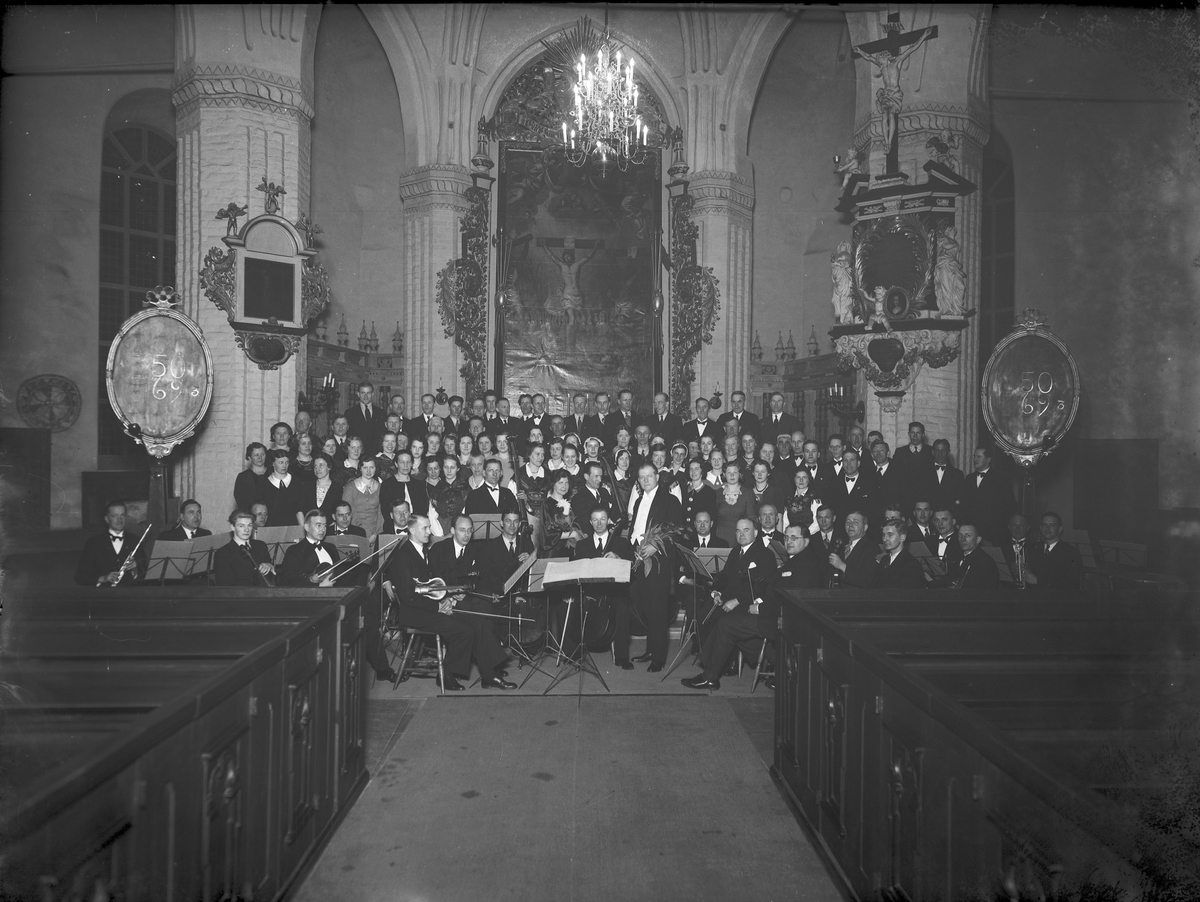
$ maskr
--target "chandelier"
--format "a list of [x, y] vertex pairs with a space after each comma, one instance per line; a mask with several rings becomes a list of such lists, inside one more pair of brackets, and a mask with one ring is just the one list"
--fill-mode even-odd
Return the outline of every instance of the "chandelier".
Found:
[[567, 159], [576, 166], [583, 166], [589, 159], [606, 168], [614, 164], [623, 172], [631, 165], [639, 165], [646, 160], [649, 128], [642, 120], [639, 109], [639, 90], [634, 77], [634, 61], [631, 56], [623, 62], [623, 55], [606, 33], [594, 54], [580, 53], [574, 66], [573, 105], [570, 120], [562, 122], [562, 145]]

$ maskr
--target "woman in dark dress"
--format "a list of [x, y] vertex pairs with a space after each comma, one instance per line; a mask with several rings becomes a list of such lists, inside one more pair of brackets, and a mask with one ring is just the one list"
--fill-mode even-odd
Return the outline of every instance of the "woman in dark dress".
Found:
[[262, 492], [268, 475], [266, 446], [259, 442], [253, 442], [246, 447], [245, 458], [249, 465], [235, 477], [234, 492], [236, 509], [249, 511], [255, 502], [263, 501]]
[[324, 513], [331, 524], [335, 510], [342, 497], [341, 487], [337, 486], [331, 476], [333, 462], [321, 451], [313, 456], [311, 463], [312, 471], [310, 477], [302, 481], [299, 487], [299, 510], [304, 513], [317, 508]]
[[302, 525], [300, 478], [288, 472], [291, 460], [288, 451], [281, 449], [277, 449], [269, 452], [272, 468], [272, 472], [264, 484], [263, 495], [260, 500], [267, 505], [268, 516], [267, 527]]
[[565, 470], [561, 469], [550, 475], [550, 490], [543, 503], [542, 516], [544, 535], [543, 549], [545, 557], [559, 557], [570, 556], [576, 541], [582, 537], [582, 532], [572, 522], [572, 510], [569, 498], [572, 486], [571, 476]]
[[798, 525], [806, 529], [806, 534], [810, 534], [815, 527], [815, 512], [821, 505], [821, 500], [812, 491], [811, 478], [807, 469], [801, 467], [795, 472], [793, 494], [786, 499], [783, 510], [786, 525], [782, 528]]
[[704, 464], [698, 460], [689, 460], [687, 467], [689, 479], [681, 488], [685, 519], [685, 523], [689, 524], [693, 523], [695, 514], [701, 510], [705, 511], [715, 520], [717, 508], [717, 494], [705, 478]]

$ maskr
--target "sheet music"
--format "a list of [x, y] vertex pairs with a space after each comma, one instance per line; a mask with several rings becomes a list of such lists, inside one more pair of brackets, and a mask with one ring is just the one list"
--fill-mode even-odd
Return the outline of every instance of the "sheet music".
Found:
[[232, 540], [232, 532], [226, 532], [193, 539], [191, 551], [191, 568], [188, 573], [203, 573], [211, 569], [212, 553]]
[[629, 583], [631, 574], [632, 563], [623, 559], [591, 558], [561, 563], [553, 562], [547, 568], [543, 581], [545, 586], [550, 586], [565, 583], [591, 583], [598, 582]]
[[552, 564], [568, 562], [569, 558], [562, 557], [558, 558], [537, 559], [531, 556], [531, 559], [535, 560], [530, 572], [529, 593], [536, 593], [544, 591], [544, 579], [547, 568]]
[[536, 553], [531, 553], [521, 563], [513, 574], [506, 582], [503, 587], [501, 594], [507, 595], [524, 574], [529, 571], [537, 560]]
[[990, 556], [996, 564], [1000, 575], [1000, 581], [1003, 583], [1011, 583], [1015, 581], [1011, 570], [1000, 548], [989, 545], [981, 545], [982, 550]]
[[929, 549], [924, 542], [914, 542], [908, 544], [908, 551], [921, 562], [923, 569], [933, 577], [945, 576], [947, 569], [942, 561], [937, 558]]
[[[192, 553], [195, 540], [173, 541], [156, 540], [150, 552], [147, 568], [147, 579], [186, 579], [192, 568]], [[161, 571], [156, 574], [156, 567]]]
[[343, 558], [347, 556], [347, 552], [353, 549], [361, 560], [370, 554], [370, 544], [368, 538], [354, 535], [347, 535], [331, 536], [327, 535], [324, 541], [336, 547]]
[[701, 560], [710, 576], [716, 577], [724, 567], [732, 550], [731, 548], [715, 548], [707, 547], [692, 550], [695, 556]]

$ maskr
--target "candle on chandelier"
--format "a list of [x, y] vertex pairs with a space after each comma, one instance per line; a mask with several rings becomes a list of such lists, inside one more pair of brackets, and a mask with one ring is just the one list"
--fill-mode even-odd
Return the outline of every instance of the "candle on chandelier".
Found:
[[562, 123], [563, 140], [563, 144], [566, 145], [567, 143], [567, 126], [565, 122]]

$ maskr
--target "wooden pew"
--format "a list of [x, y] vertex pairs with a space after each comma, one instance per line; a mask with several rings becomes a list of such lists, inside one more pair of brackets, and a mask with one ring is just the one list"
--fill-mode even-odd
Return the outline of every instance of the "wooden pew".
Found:
[[0, 817], [0, 898], [41, 898], [43, 885], [57, 898], [76, 886], [89, 897], [96, 881], [115, 897], [130, 899], [277, 898], [316, 851], [366, 781], [364, 753], [366, 697], [362, 674], [362, 589], [266, 590], [136, 587], [117, 590], [82, 589], [27, 594], [5, 612], [18, 622], [8, 624], [0, 681], [20, 688], [21, 699], [1, 702], [0, 762], [15, 765], [4, 772], [22, 780], [16, 793], [9, 785]]
[[968, 597], [955, 592], [838, 591], [785, 592], [777, 683], [775, 771], [836, 876], [853, 898], [992, 898], [1016, 885], [1023, 894], [1077, 889], [1089, 882], [1137, 888], [1144, 875], [1135, 867], [1149, 836], [1130, 814], [1129, 802], [1141, 791], [1137, 779], [1114, 788], [1111, 749], [1137, 750], [1154, 747], [1182, 713], [1200, 708], [1200, 604], [1195, 595], [1113, 597], [1104, 603], [1031, 601], [1000, 595]]

